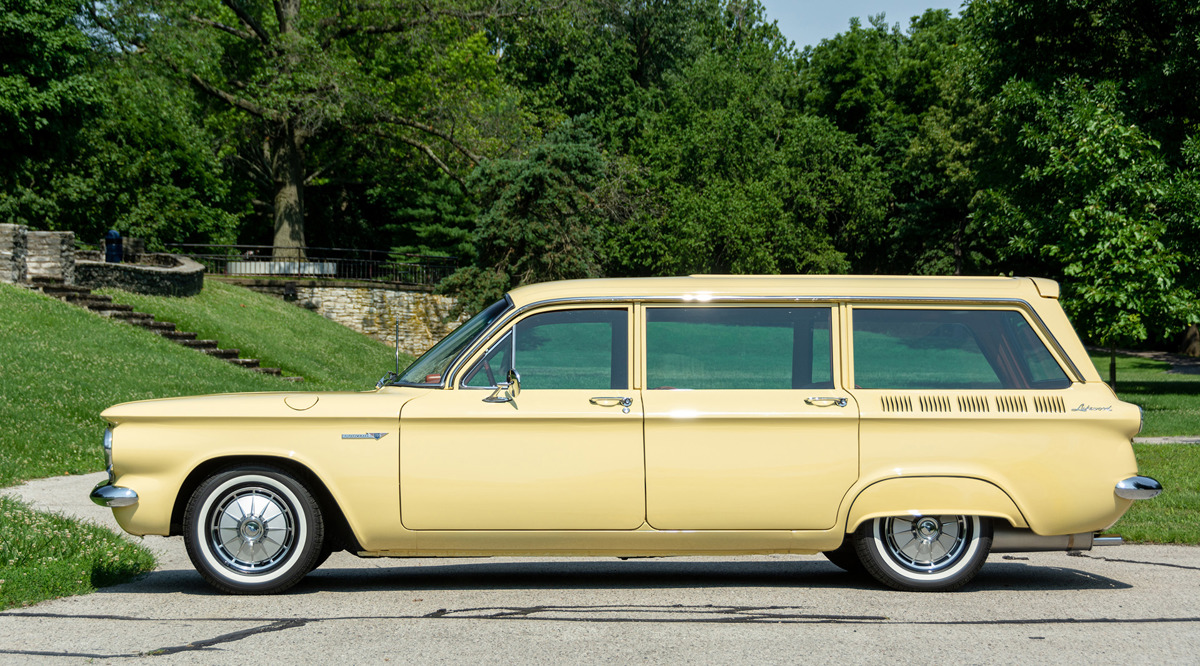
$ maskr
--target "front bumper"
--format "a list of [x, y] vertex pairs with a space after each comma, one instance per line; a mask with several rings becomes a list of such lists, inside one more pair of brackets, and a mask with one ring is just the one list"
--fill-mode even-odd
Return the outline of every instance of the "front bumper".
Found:
[[138, 503], [138, 495], [133, 489], [112, 485], [111, 480], [103, 480], [90, 493], [91, 500], [98, 505], [111, 508], [130, 506]]
[[1153, 478], [1141, 476], [1135, 476], [1123, 480], [1117, 483], [1114, 491], [1117, 496], [1124, 499], [1137, 500], [1150, 499], [1160, 494], [1163, 490], [1162, 485]]

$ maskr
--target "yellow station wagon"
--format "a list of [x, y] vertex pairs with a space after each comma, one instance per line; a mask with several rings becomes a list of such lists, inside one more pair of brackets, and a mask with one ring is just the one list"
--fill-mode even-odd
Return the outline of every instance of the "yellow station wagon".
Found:
[[131, 534], [183, 535], [192, 561], [209, 583], [231, 593], [268, 593], [286, 590], [338, 549], [373, 557], [545, 555], [638, 556], [822, 553], [843, 569], [867, 572], [886, 585], [905, 590], [953, 590], [971, 580], [991, 552], [1078, 550], [1121, 542], [1101, 535], [1137, 500], [1156, 496], [1162, 486], [1138, 474], [1130, 442], [1140, 427], [1140, 408], [1120, 401], [1100, 378], [1059, 305], [1056, 282], [1026, 278], [696, 276], [679, 278], [566, 281], [518, 288], [465, 323], [399, 374], [389, 373], [373, 392], [217, 395], [126, 403], [105, 410], [109, 478], [91, 493]]

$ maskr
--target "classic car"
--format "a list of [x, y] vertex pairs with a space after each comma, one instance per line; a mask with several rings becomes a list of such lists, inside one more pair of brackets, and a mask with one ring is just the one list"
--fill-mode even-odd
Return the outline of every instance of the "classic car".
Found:
[[497, 556], [642, 556], [824, 553], [835, 565], [901, 590], [949, 591], [963, 586], [994, 552], [1077, 550], [1120, 543], [1120, 537], [1102, 536], [1136, 500], [1157, 496], [1161, 484], [1138, 474], [1130, 440], [1141, 428], [1139, 407], [1120, 401], [1098, 374], [1060, 306], [1058, 284], [1038, 278], [694, 276], [675, 278], [564, 281], [519, 287], [463, 324], [400, 373], [388, 373], [374, 390], [357, 393], [257, 393], [162, 399], [116, 405], [103, 412], [109, 478], [91, 492], [132, 535], [182, 535], [193, 564], [210, 584], [229, 593], [275, 593], [291, 587], [338, 549], [366, 557]]

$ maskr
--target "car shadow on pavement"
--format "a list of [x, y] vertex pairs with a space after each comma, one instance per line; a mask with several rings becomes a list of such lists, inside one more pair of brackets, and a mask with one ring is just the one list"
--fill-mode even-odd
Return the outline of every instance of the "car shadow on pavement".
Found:
[[[664, 589], [756, 587], [835, 588], [859, 590], [881, 590], [886, 588], [864, 575], [850, 574], [824, 561], [747, 562], [734, 559], [714, 561], [672, 561], [668, 557], [661, 560], [596, 561], [547, 560], [539, 562], [474, 561], [467, 563], [422, 559], [407, 565], [404, 560], [378, 560], [380, 566], [347, 568], [327, 566], [313, 572], [285, 594], [308, 594], [331, 592], [454, 590], [461, 591], [499, 590], [622, 589]], [[1130, 589], [1131, 584], [1073, 568], [1028, 565], [1017, 562], [988, 563], [962, 593], [1002, 590], [1037, 591]], [[132, 582], [103, 589], [98, 593], [220, 595], [193, 570], [179, 569], [151, 572]]]
[[[554, 560], [538, 563], [495, 562], [406, 566], [402, 564], [374, 569], [318, 569], [291, 591], [299, 594], [332, 591], [550, 589], [659, 589], [732, 587], [882, 589], [882, 585], [864, 575], [850, 574], [826, 562], [739, 562], [735, 560], [703, 563], [659, 561], [574, 562]], [[988, 564], [962, 591], [1021, 590], [1025, 591], [1100, 590], [1128, 589], [1132, 586], [1124, 582], [1072, 568], [1023, 565], [1019, 563]]]

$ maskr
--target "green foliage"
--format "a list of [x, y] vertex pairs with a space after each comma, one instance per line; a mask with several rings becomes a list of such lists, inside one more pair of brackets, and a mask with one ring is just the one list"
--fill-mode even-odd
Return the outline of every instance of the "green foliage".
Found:
[[33, 604], [44, 600], [90, 592], [98, 588], [120, 583], [153, 569], [155, 565], [154, 556], [145, 548], [96, 525], [55, 515], [37, 512], [11, 498], [0, 496], [0, 610]]
[[1076, 78], [1061, 82], [1046, 97], [1027, 86], [1009, 85], [1000, 106], [1032, 107], [1033, 119], [1020, 128], [1021, 143], [1028, 156], [1020, 182], [1007, 190], [1008, 199], [1000, 202], [997, 225], [1017, 225], [1009, 251], [1017, 255], [1038, 254], [1064, 278], [1064, 304], [1086, 337], [1109, 347], [1145, 340], [1153, 327], [1169, 326], [1198, 315], [1189, 292], [1177, 284], [1179, 255], [1165, 243], [1166, 224], [1157, 211], [1170, 177], [1157, 143], [1127, 121], [1117, 108], [1120, 95], [1115, 85], [1107, 84], [1092, 88]]
[[588, 131], [569, 121], [550, 134], [521, 160], [488, 160], [473, 174], [472, 185], [483, 208], [475, 234], [477, 264], [460, 269], [443, 283], [441, 289], [460, 295], [460, 309], [473, 313], [502, 296], [504, 292], [520, 284], [561, 279], [599, 276], [598, 235], [601, 213], [592, 194], [605, 171], [605, 161]]

